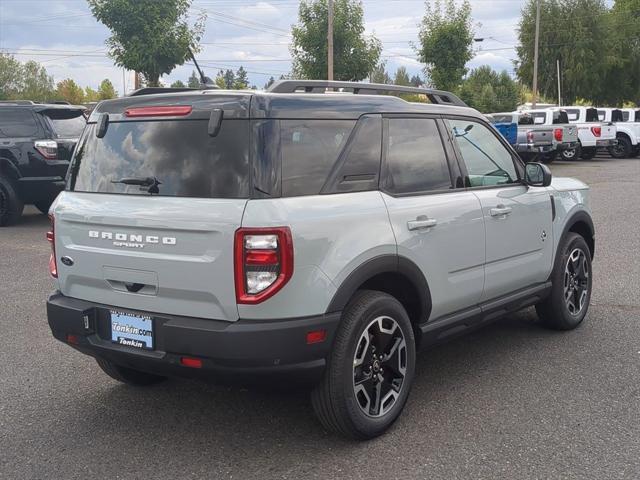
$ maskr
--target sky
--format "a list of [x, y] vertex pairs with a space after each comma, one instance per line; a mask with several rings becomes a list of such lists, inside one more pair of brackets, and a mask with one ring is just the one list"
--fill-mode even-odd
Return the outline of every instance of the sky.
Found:
[[[102, 79], [109, 78], [119, 92], [132, 90], [133, 76], [117, 67], [106, 54], [105, 40], [110, 36], [109, 30], [93, 18], [85, 0], [0, 0], [0, 51], [13, 54], [21, 61], [35, 60], [43, 64], [56, 82], [70, 77], [83, 87], [97, 88]], [[299, 1], [293, 0], [194, 0], [190, 12], [192, 23], [203, 11], [207, 16], [201, 51], [197, 57], [206, 74], [213, 78], [219, 69], [237, 69], [241, 64], [249, 73], [250, 83], [261, 89], [271, 76], [278, 77], [289, 72], [291, 67], [289, 48], [291, 25], [296, 24]], [[366, 34], [375, 34], [383, 43], [382, 59], [386, 61], [390, 75], [400, 66], [405, 66], [411, 75], [423, 73], [412, 45], [417, 43], [419, 26], [424, 10], [424, 0], [363, 0]], [[467, 64], [470, 69], [484, 64], [513, 74], [514, 47], [517, 43], [517, 26], [524, 0], [471, 0], [475, 37], [485, 39], [474, 44], [474, 58]], [[162, 83], [169, 84], [176, 80], [186, 81], [193, 69], [192, 65], [177, 66], [169, 75], [162, 77]]]

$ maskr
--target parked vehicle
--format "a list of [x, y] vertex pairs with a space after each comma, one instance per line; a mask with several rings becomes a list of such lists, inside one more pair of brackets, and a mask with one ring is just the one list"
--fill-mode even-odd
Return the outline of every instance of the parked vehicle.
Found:
[[518, 125], [515, 123], [496, 123], [489, 114], [486, 116], [496, 130], [505, 138], [510, 145], [515, 146], [517, 142]]
[[15, 222], [21, 215], [25, 204], [34, 204], [42, 213], [47, 213], [52, 202], [59, 192], [64, 189], [64, 181], [73, 149], [86, 123], [83, 113], [84, 107], [65, 104], [39, 104], [29, 101], [1, 101], [0, 106], [0, 226], [5, 226]]
[[638, 155], [640, 148], [640, 110], [628, 109], [601, 108], [597, 109], [600, 122], [613, 123], [617, 131], [616, 136], [618, 143], [614, 146], [608, 147], [609, 154], [615, 158], [623, 158], [634, 157]]
[[517, 124], [517, 139], [514, 147], [522, 159], [526, 162], [540, 160], [544, 162], [552, 161], [555, 156], [560, 143], [556, 138], [554, 134], [554, 128], [542, 125], [535, 125], [533, 117], [527, 113], [521, 112], [504, 112], [500, 113], [493, 113], [488, 116], [493, 119], [495, 124], [513, 123]]
[[554, 139], [558, 142], [557, 150], [548, 154], [545, 159], [547, 164], [551, 162], [556, 158], [558, 152], [569, 149], [574, 149], [579, 145], [578, 138], [578, 131], [576, 125], [570, 124], [566, 111], [559, 109], [554, 109], [547, 108], [543, 109], [529, 110], [525, 112], [533, 117], [534, 125], [538, 125], [553, 126]]
[[579, 146], [574, 149], [566, 149], [561, 152], [561, 156], [566, 160], [573, 160], [579, 157], [586, 160], [592, 159], [596, 154], [598, 148], [607, 148], [617, 145], [616, 134], [616, 126], [609, 122], [602, 123], [599, 119], [597, 109], [591, 107], [573, 106], [571, 107], [563, 107], [567, 113], [570, 123], [574, 124], [578, 127]]
[[[384, 432], [402, 412], [414, 378], [417, 347], [432, 345], [521, 308], [534, 305], [544, 325], [566, 331], [582, 323], [590, 302], [595, 232], [589, 211], [589, 187], [574, 179], [554, 178], [544, 164], [523, 164], [516, 153], [485, 119], [451, 93], [419, 88], [345, 82], [287, 80], [274, 83], [267, 92], [214, 90], [128, 97], [103, 102], [93, 111], [73, 158], [67, 185], [52, 207], [50, 271], [59, 289], [47, 299], [48, 322], [55, 338], [96, 359], [100, 367], [116, 381], [146, 386], [170, 375], [267, 379], [273, 382], [298, 378], [314, 386], [310, 399], [325, 428], [353, 438], [371, 438]], [[428, 95], [431, 104], [413, 104], [381, 92]]]

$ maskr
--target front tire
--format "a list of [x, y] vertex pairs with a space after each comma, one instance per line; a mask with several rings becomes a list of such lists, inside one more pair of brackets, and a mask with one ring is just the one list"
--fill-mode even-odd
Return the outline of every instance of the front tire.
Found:
[[574, 148], [562, 150], [561, 155], [562, 159], [567, 161], [571, 161], [579, 159], [582, 151], [580, 144]]
[[118, 365], [101, 358], [96, 358], [96, 361], [101, 369], [112, 378], [123, 383], [134, 386], [146, 386], [155, 384], [166, 380], [166, 377], [161, 376], [139, 371]]
[[16, 223], [22, 214], [24, 205], [17, 193], [17, 191], [13, 182], [7, 178], [0, 176], [0, 227], [7, 226]]
[[404, 307], [394, 297], [382, 292], [362, 290], [356, 293], [344, 311], [322, 382], [312, 392], [311, 399], [314, 410], [322, 425], [328, 430], [353, 439], [368, 439], [380, 435], [390, 427], [400, 414], [407, 400], [414, 376], [416, 353], [413, 328]]
[[591, 256], [589, 248], [584, 238], [576, 233], [570, 232], [560, 244], [551, 278], [552, 284], [552, 290], [550, 296], [536, 306], [538, 317], [545, 326], [558, 330], [571, 330], [580, 325], [587, 313], [590, 301], [592, 286], [592, 279]]

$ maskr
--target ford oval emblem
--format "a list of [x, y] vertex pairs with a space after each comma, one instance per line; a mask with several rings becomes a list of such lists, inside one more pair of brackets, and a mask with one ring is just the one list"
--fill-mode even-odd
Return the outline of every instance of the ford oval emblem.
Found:
[[64, 256], [60, 259], [63, 264], [70, 267], [71, 266], [73, 266], [74, 262], [74, 261], [71, 257], [67, 256]]

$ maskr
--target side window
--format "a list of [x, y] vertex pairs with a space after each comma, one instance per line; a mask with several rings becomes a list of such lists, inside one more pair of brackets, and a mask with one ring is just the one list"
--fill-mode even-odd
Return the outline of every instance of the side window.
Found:
[[482, 124], [471, 120], [451, 119], [448, 122], [452, 138], [457, 146], [467, 170], [467, 185], [471, 187], [507, 184], [518, 182], [518, 176], [514, 161], [508, 149], [501, 143], [493, 132]]
[[281, 120], [282, 188], [282, 196], [298, 196], [319, 194], [333, 166], [344, 146], [355, 124], [354, 120]]
[[390, 118], [388, 122], [388, 135], [386, 161], [386, 188], [389, 192], [400, 194], [452, 189], [451, 178], [443, 145], [435, 120], [424, 118]]
[[27, 137], [36, 135], [38, 130], [36, 122], [31, 111], [25, 108], [9, 108], [3, 107], [0, 111], [0, 137], [8, 138], [13, 137]]

